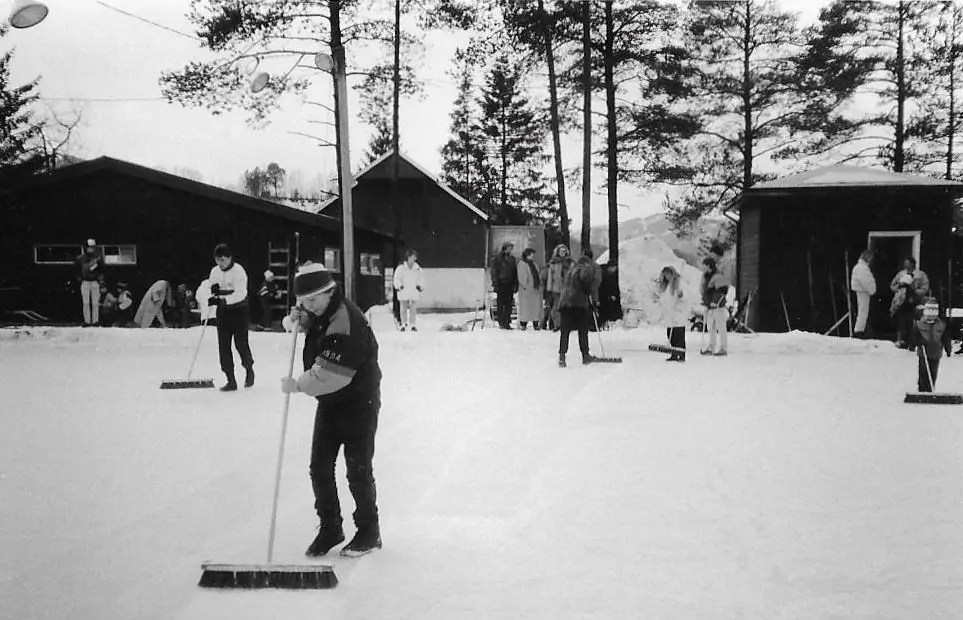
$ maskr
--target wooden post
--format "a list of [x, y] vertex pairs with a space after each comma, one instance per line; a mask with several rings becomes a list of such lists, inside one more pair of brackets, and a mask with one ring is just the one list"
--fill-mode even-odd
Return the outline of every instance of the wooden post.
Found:
[[784, 313], [785, 318], [787, 325], [787, 329], [790, 333], [792, 331], [790, 321], [784, 296], [782, 291], [780, 291], [780, 296]]
[[837, 321], [839, 317], [838, 312], [837, 305], [835, 299], [835, 284], [830, 271], [829, 275], [829, 279], [830, 295], [832, 307], [834, 321]]
[[845, 265], [844, 276], [844, 283], [843, 287], [846, 297], [847, 305], [847, 309], [849, 316], [849, 337], [853, 338], [853, 328], [852, 309], [851, 296], [849, 288], [849, 282], [850, 270], [848, 256], [848, 248], [844, 252]]
[[814, 285], [812, 269], [811, 250], [807, 249], [807, 267], [808, 275], [809, 295], [809, 299], [811, 323], [815, 325], [815, 312], [814, 289]]

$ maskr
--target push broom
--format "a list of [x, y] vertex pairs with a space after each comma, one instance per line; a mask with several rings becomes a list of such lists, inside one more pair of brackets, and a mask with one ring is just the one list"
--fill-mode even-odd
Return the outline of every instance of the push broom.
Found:
[[160, 386], [160, 389], [174, 389], [197, 388], [214, 388], [214, 382], [212, 378], [200, 379], [191, 379], [192, 374], [198, 355], [207, 325], [207, 321], [202, 320], [202, 327], [200, 336], [197, 343], [191, 365], [186, 380], [177, 380], [163, 381]]
[[[317, 564], [303, 565], [273, 564], [273, 553], [282, 465], [290, 399], [290, 393], [285, 393], [279, 449], [274, 490], [273, 505], [270, 525], [266, 563], [261, 565], [225, 564], [202, 563], [202, 574], [198, 586], [210, 588], [230, 588], [253, 589], [267, 588], [290, 589], [327, 589], [334, 588], [338, 582], [333, 566]], [[293, 335], [288, 372], [288, 378], [293, 377], [293, 372], [298, 333], [296, 328]]]
[[[931, 404], [943, 404], [956, 405], [963, 404], [963, 394], [953, 393], [941, 393], [933, 391], [934, 392], [908, 392], [904, 399], [904, 403]], [[924, 357], [924, 354], [921, 346], [919, 352], [920, 361], [926, 369], [929, 385], [931, 390], [935, 390], [935, 386], [928, 362]]]

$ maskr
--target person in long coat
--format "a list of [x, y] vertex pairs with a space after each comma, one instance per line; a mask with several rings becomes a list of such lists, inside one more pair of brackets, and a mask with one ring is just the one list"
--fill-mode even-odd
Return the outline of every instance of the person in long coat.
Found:
[[167, 327], [163, 312], [163, 307], [165, 303], [170, 307], [174, 306], [173, 292], [167, 280], [157, 280], [148, 290], [143, 297], [134, 318], [135, 323], [142, 328], [148, 328], [152, 326], [155, 320], [158, 320], [163, 328]]
[[574, 263], [568, 247], [564, 244], [559, 244], [555, 248], [548, 264], [548, 271], [545, 286], [547, 300], [549, 307], [549, 315], [551, 328], [555, 331], [559, 331], [561, 320], [559, 309], [559, 300], [564, 287], [567, 276]]
[[690, 307], [690, 302], [686, 297], [682, 286], [680, 273], [670, 264], [662, 268], [654, 295], [659, 313], [658, 322], [666, 327], [666, 331], [670, 346], [683, 349], [682, 353], [672, 352], [666, 361], [685, 362], [686, 356], [684, 351], [686, 347], [685, 334], [691, 312]]
[[525, 330], [528, 322], [532, 322], [534, 330], [539, 330], [542, 311], [542, 296], [539, 270], [534, 261], [535, 249], [528, 248], [522, 252], [522, 261], [518, 266], [518, 318], [520, 329]]

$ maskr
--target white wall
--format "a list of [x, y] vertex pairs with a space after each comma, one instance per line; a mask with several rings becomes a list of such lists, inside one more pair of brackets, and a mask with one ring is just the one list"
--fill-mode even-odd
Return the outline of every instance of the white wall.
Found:
[[472, 309], [480, 306], [480, 302], [487, 293], [487, 270], [483, 268], [423, 268], [426, 286], [419, 303], [420, 308], [455, 309]]

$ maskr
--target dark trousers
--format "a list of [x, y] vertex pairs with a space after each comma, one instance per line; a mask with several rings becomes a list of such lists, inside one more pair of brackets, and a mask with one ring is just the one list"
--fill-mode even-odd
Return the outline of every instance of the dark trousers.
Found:
[[[918, 392], [933, 392], [937, 378], [940, 359], [934, 359], [928, 358], [923, 354], [918, 354], [919, 363], [918, 384]], [[927, 362], [929, 366], [929, 377], [927, 373]], [[932, 378], [932, 384], [930, 381], [930, 375]]]
[[232, 339], [240, 357], [244, 368], [249, 370], [253, 365], [253, 359], [248, 340], [250, 321], [249, 311], [246, 299], [245, 301], [235, 306], [220, 306], [217, 311], [217, 328], [220, 364], [222, 371], [229, 375], [234, 376], [234, 361], [231, 346]]
[[[340, 449], [343, 444], [348, 485], [356, 506], [353, 517], [358, 533], [379, 527], [376, 486], [373, 471], [373, 461], [377, 423], [377, 409], [365, 411], [339, 411], [335, 416], [319, 407], [316, 416], [310, 466], [310, 475], [315, 497], [315, 508], [323, 527], [341, 527], [343, 521], [335, 476], [336, 462]], [[342, 420], [342, 416], [352, 421], [349, 428]]]
[[581, 353], [583, 357], [589, 356], [588, 328], [588, 309], [584, 308], [575, 308], [567, 307], [560, 310], [561, 319], [560, 332], [559, 354], [564, 356], [568, 352], [570, 336], [571, 331], [577, 331], [579, 347]]
[[514, 306], [514, 292], [512, 284], [501, 284], [496, 295], [497, 314], [499, 325], [504, 328], [510, 327], [512, 310]]
[[667, 329], [667, 337], [671, 346], [685, 349], [686, 345], [685, 337], [686, 329], [685, 327], [672, 327]]
[[263, 328], [268, 329], [271, 327], [271, 310], [270, 306], [271, 298], [268, 296], [259, 296], [259, 300], [261, 309], [261, 317], [260, 324]]
[[897, 326], [897, 341], [904, 343], [908, 343], [913, 329], [916, 313], [915, 306], [911, 305], [904, 305], [898, 309], [895, 317]]

